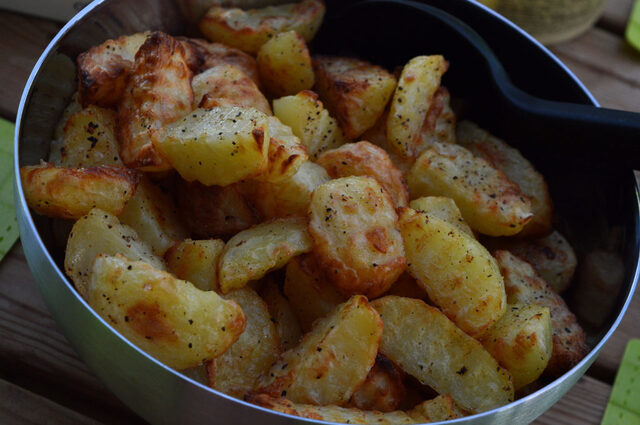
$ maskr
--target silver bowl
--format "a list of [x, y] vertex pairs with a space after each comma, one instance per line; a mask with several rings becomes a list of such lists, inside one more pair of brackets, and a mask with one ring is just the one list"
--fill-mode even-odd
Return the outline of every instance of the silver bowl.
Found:
[[[19, 166], [37, 163], [39, 159], [47, 157], [53, 130], [75, 86], [74, 60], [77, 54], [109, 38], [146, 30], [161, 30], [171, 34], [193, 33], [193, 23], [206, 9], [207, 0], [96, 0], [72, 19], [55, 37], [39, 59], [25, 87], [18, 113], [15, 140], [15, 199], [21, 238], [27, 260], [43, 298], [62, 331], [80, 356], [109, 389], [136, 413], [153, 424], [264, 424], [325, 423], [270, 411], [230, 397], [202, 385], [165, 366], [128, 342], [94, 312], [77, 293], [62, 270], [63, 251], [56, 243], [50, 219], [31, 214], [26, 204], [19, 177]], [[565, 224], [569, 234], [579, 235], [589, 229], [589, 241], [570, 239], [580, 252], [608, 243], [613, 219], [617, 233], [624, 235], [615, 248], [626, 263], [625, 281], [612, 297], [610, 317], [602, 326], [589, 330], [591, 351], [578, 365], [542, 388], [506, 406], [446, 423], [485, 424], [523, 424], [531, 422], [558, 401], [587, 370], [620, 322], [629, 304], [640, 274], [638, 263], [640, 231], [637, 186], [631, 184], [632, 172], [628, 170], [624, 183], [615, 183], [616, 190], [603, 189], [605, 194], [620, 192], [620, 196], [602, 206], [602, 213], [592, 209]], [[594, 99], [569, 70], [543, 47], [512, 24], [479, 4], [465, 0], [433, 0], [429, 2], [463, 19], [480, 33], [497, 53], [513, 80], [531, 94], [556, 100], [597, 105]], [[558, 209], [566, 218], [575, 215], [565, 200], [573, 197], [575, 190], [551, 177], [550, 186], [556, 199], [561, 198]], [[257, 6], [275, 2], [267, 0], [236, 0], [229, 2], [246, 6]], [[517, 58], [523, 55], [537, 66], [523, 65]], [[545, 77], [543, 82], [532, 74], [531, 67]], [[546, 173], [545, 164], [535, 157], [534, 162]], [[328, 10], [342, 2], [328, 0]]]

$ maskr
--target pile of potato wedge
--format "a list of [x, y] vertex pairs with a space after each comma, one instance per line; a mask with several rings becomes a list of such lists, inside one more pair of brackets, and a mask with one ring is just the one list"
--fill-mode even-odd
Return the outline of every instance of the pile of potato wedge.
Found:
[[202, 18], [198, 27], [206, 40], [149, 32], [122, 36], [91, 48], [77, 57], [78, 88], [56, 128], [47, 162], [21, 168], [22, 187], [32, 210], [51, 217], [65, 250], [64, 269], [81, 296], [111, 326], [138, 347], [165, 364], [220, 391], [281, 412], [334, 422], [392, 424], [423, 423], [458, 418], [502, 406], [538, 387], [540, 376], [557, 377], [577, 363], [588, 351], [584, 332], [560, 295], [571, 282], [577, 260], [570, 244], [553, 226], [553, 205], [543, 176], [517, 150], [469, 121], [458, 121], [447, 88], [440, 83], [450, 64], [442, 55], [415, 56], [396, 73], [357, 58], [311, 55], [308, 45], [321, 25], [326, 8], [320, 0], [248, 10], [213, 6]]

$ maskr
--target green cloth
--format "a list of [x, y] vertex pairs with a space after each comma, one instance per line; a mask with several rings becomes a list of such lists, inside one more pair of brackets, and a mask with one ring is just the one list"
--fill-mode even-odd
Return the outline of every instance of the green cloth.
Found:
[[0, 260], [2, 260], [18, 238], [19, 234], [18, 229], [15, 211], [13, 193], [13, 144], [15, 127], [13, 123], [0, 119]]
[[610, 397], [601, 425], [640, 425], [640, 339], [633, 339], [628, 342]]
[[638, 50], [640, 50], [640, 0], [636, 0], [626, 29], [626, 39], [632, 46]]

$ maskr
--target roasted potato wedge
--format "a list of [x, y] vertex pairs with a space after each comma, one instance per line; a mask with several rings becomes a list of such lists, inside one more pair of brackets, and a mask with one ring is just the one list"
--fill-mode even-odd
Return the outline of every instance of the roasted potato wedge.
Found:
[[384, 329], [379, 352], [403, 370], [416, 378], [422, 383], [428, 385], [441, 394], [449, 394], [462, 408], [475, 412], [480, 412], [504, 405], [513, 400], [514, 395], [513, 384], [509, 372], [499, 366], [495, 359], [484, 349], [480, 343], [457, 328], [443, 313], [420, 300], [387, 295], [370, 303], [379, 312], [384, 324]]
[[259, 376], [268, 372], [271, 366], [277, 359], [279, 352], [279, 343], [276, 329], [265, 303], [256, 292], [249, 288], [242, 288], [230, 292], [224, 298], [228, 300], [233, 300], [239, 305], [246, 316], [246, 326], [244, 331], [236, 342], [225, 352], [211, 361], [208, 365], [209, 384], [211, 387], [234, 397], [241, 398], [246, 394], [254, 390]]
[[429, 299], [427, 293], [423, 286], [409, 273], [405, 271], [393, 284], [386, 295], [393, 295], [410, 298], [415, 298], [425, 300]]
[[507, 178], [519, 186], [523, 194], [530, 198], [533, 218], [517, 236], [544, 236], [549, 234], [552, 229], [553, 204], [544, 178], [522, 154], [516, 149], [511, 147], [502, 140], [493, 136], [480, 128], [476, 124], [465, 121], [458, 124], [456, 131], [457, 142], [471, 151], [477, 157], [483, 158], [495, 168], [503, 172]]
[[393, 163], [401, 172], [405, 179], [409, 172], [415, 161], [415, 158], [404, 156], [395, 149], [389, 147], [386, 134], [386, 124], [388, 113], [388, 107], [374, 126], [363, 133], [360, 139], [368, 141], [385, 150], [387, 154]]
[[433, 142], [451, 143], [456, 143], [456, 117], [450, 105], [450, 94], [446, 87], [441, 86], [434, 94], [421, 129], [419, 138], [420, 142], [415, 145], [415, 155], [418, 156]]
[[269, 93], [277, 97], [293, 95], [303, 90], [309, 90], [314, 86], [315, 78], [309, 52], [304, 39], [295, 31], [279, 33], [262, 45], [257, 55], [258, 68], [262, 79]]
[[283, 124], [275, 117], [269, 117], [270, 141], [268, 153], [268, 163], [266, 171], [256, 179], [272, 182], [279, 182], [287, 179], [296, 174], [304, 162], [308, 160], [308, 157], [305, 146], [301, 143], [299, 138], [293, 134], [292, 129]]
[[428, 196], [415, 199], [411, 201], [410, 206], [414, 210], [425, 213], [430, 216], [434, 216], [439, 218], [470, 236], [475, 238], [472, 230], [464, 220], [461, 213], [454, 200], [450, 198], [442, 196]]
[[407, 178], [411, 197], [415, 198], [423, 196], [447, 196], [453, 199], [460, 210], [464, 219], [473, 230], [492, 236], [505, 236], [519, 233], [532, 218], [532, 210], [530, 201], [515, 183], [511, 182], [502, 172], [494, 168], [485, 160], [475, 157], [466, 149], [457, 145], [434, 142], [427, 150], [422, 153], [413, 166]]
[[20, 175], [25, 197], [28, 205], [39, 214], [53, 217], [69, 219], [77, 219], [88, 213], [91, 209], [96, 207], [117, 215], [122, 212], [127, 202], [134, 194], [138, 185], [139, 175], [136, 171], [121, 167], [103, 166], [88, 168], [65, 168], [46, 163], [34, 166], [25, 166], [20, 168]]
[[349, 402], [349, 406], [364, 410], [374, 410], [382, 412], [391, 412], [399, 409], [398, 407], [405, 395], [406, 390], [403, 381], [403, 373], [398, 369], [387, 359], [383, 356], [378, 356], [374, 365], [369, 372], [365, 381], [353, 394]]
[[553, 335], [553, 352], [544, 373], [550, 376], [559, 376], [579, 362], [588, 352], [585, 333], [578, 323], [575, 316], [569, 309], [564, 301], [536, 272], [530, 264], [507, 251], [498, 250], [494, 254], [504, 279], [509, 304], [519, 303], [534, 304], [549, 308], [550, 312]]
[[69, 235], [65, 252], [64, 267], [66, 274], [70, 277], [79, 293], [86, 299], [90, 273], [93, 262], [98, 254], [112, 255], [121, 254], [133, 261], [142, 261], [161, 271], [165, 267], [162, 259], [153, 254], [150, 246], [139, 238], [135, 231], [129, 227], [121, 224], [115, 216], [97, 208], [93, 208], [87, 215], [76, 221]]
[[395, 166], [384, 149], [378, 147], [366, 141], [355, 143], [348, 143], [338, 148], [323, 152], [318, 157], [316, 163], [325, 168], [332, 179], [351, 176], [367, 176], [375, 178], [392, 198], [395, 206], [399, 207], [408, 205], [408, 190], [402, 174]]
[[378, 314], [369, 304], [364, 296], [354, 296], [346, 302], [340, 305], [327, 317], [317, 322], [312, 329], [295, 348], [282, 354], [281, 358], [273, 365], [269, 373], [262, 377], [260, 391], [275, 396], [285, 396], [295, 402], [325, 405], [330, 404], [340, 405], [346, 403], [354, 392], [364, 381], [375, 360], [382, 331], [382, 323]]
[[183, 178], [188, 181], [196, 180], [205, 185], [226, 186], [244, 179], [261, 174], [266, 169], [270, 134], [267, 115], [253, 108], [247, 109], [235, 106], [222, 106], [209, 109], [197, 109], [187, 116], [167, 126], [164, 137], [156, 144], [157, 149], [164, 155]]
[[188, 282], [177, 279], [168, 273], [154, 268], [147, 263], [131, 261], [120, 255], [111, 257], [101, 254], [95, 260], [91, 271], [88, 289], [88, 303], [97, 313], [128, 340], [169, 367], [180, 369], [194, 367], [225, 352], [240, 336], [245, 328], [246, 316], [236, 302], [224, 300], [213, 291], [201, 291]]
[[285, 218], [263, 223], [238, 233], [228, 241], [218, 263], [218, 274], [221, 292], [226, 293], [232, 289], [241, 288], [251, 280], [256, 280], [261, 278], [269, 271], [283, 267], [294, 257], [311, 250], [312, 242], [307, 229], [307, 221], [302, 218]]
[[347, 139], [352, 140], [356, 139], [375, 124], [382, 114], [393, 93], [396, 83], [395, 77], [383, 68], [358, 59], [332, 56], [314, 56], [313, 67], [317, 77], [316, 88], [320, 97], [330, 112], [337, 120]]
[[482, 245], [470, 236], [441, 219], [404, 207], [400, 212], [400, 226], [405, 247], [409, 272], [426, 290], [431, 301], [442, 310], [444, 314], [466, 333], [474, 337], [480, 335], [495, 323], [506, 311], [506, 296], [503, 280], [496, 261]]
[[269, 6], [259, 9], [244, 10], [236, 8], [224, 8], [217, 6], [210, 8], [199, 23], [200, 30], [209, 41], [220, 42], [256, 55], [262, 45], [279, 33], [294, 30], [308, 42], [312, 40], [315, 34], [321, 25], [325, 10], [324, 4], [318, 0], [305, 0], [298, 3], [290, 3], [277, 6]]
[[217, 262], [224, 248], [224, 242], [218, 239], [202, 240], [195, 240], [187, 239], [173, 245], [165, 254], [165, 258], [168, 270], [181, 280], [185, 280], [190, 282], [199, 289], [205, 291], [218, 289], [217, 268]]
[[260, 290], [260, 294], [266, 303], [272, 319], [275, 325], [280, 345], [281, 351], [286, 351], [296, 346], [302, 336], [302, 331], [298, 320], [290, 304], [288, 299], [283, 296], [275, 280], [271, 279], [267, 280]]
[[309, 233], [313, 239], [313, 252], [328, 279], [345, 295], [360, 294], [373, 298], [384, 293], [405, 269], [406, 263], [402, 238], [399, 230], [397, 215], [391, 198], [373, 178], [362, 176], [354, 176], [332, 180], [318, 187], [313, 193], [309, 209], [310, 213]]

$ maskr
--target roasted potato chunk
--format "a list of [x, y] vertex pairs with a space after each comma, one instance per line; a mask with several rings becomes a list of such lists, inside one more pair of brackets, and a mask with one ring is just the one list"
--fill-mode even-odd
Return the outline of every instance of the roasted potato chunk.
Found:
[[118, 138], [120, 146], [120, 155], [124, 163], [129, 167], [142, 169], [146, 171], [162, 171], [170, 169], [170, 165], [157, 150], [156, 144], [166, 125], [192, 111], [193, 91], [191, 87], [192, 73], [188, 66], [185, 49], [179, 42], [166, 34], [159, 32], [155, 32], [150, 34], [136, 55], [134, 65], [118, 107]]
[[531, 203], [516, 184], [512, 182], [500, 171], [494, 168], [483, 159], [475, 157], [466, 149], [457, 145], [434, 142], [416, 161], [407, 177], [411, 198], [423, 196], [447, 196], [452, 198], [460, 209], [463, 217], [472, 229], [491, 236], [506, 236], [518, 233], [532, 218]]
[[549, 308], [550, 312], [553, 335], [553, 352], [544, 373], [550, 376], [559, 376], [579, 362], [587, 353], [589, 349], [586, 344], [586, 336], [584, 332], [562, 298], [539, 276], [531, 265], [507, 251], [497, 251], [493, 254], [497, 260], [504, 279], [509, 304], [519, 303], [534, 304]]
[[458, 418], [463, 416], [456, 412], [456, 406], [453, 399], [450, 395], [446, 394], [444, 395], [440, 395], [417, 405], [412, 409], [407, 412], [413, 419], [421, 423], [445, 421]]
[[306, 220], [302, 218], [289, 218], [287, 219], [279, 219], [258, 225], [238, 233], [228, 241], [218, 263], [218, 273], [221, 292], [226, 293], [232, 289], [241, 288], [251, 280], [256, 280], [261, 278], [269, 271], [283, 267], [294, 257], [311, 250], [312, 242], [308, 232]]
[[217, 262], [224, 248], [224, 242], [218, 239], [204, 240], [195, 240], [187, 239], [173, 245], [166, 253], [165, 256], [168, 270], [181, 280], [185, 280], [190, 282], [199, 289], [205, 291], [218, 289], [217, 268]]
[[514, 388], [517, 390], [537, 379], [545, 369], [552, 354], [552, 328], [549, 309], [535, 304], [515, 304], [509, 306], [503, 317], [479, 339], [487, 351], [504, 367], [511, 373], [514, 383]]
[[257, 53], [262, 45], [279, 33], [294, 30], [304, 38], [307, 42], [311, 41], [321, 24], [326, 9], [320, 0], [305, 0], [299, 3], [290, 3], [277, 6], [269, 6], [259, 9], [244, 10], [236, 8], [224, 8], [217, 6], [210, 8], [202, 19], [199, 24], [200, 31], [211, 41], [220, 42], [253, 54]]
[[450, 105], [450, 96], [449, 92], [446, 88], [441, 86], [435, 93], [432, 99], [420, 132], [420, 142], [415, 145], [415, 155], [418, 156], [433, 142], [451, 143], [456, 143], [456, 117]]
[[164, 137], [156, 144], [159, 151], [164, 155], [183, 178], [188, 181], [196, 180], [205, 185], [226, 186], [244, 179], [258, 175], [266, 169], [270, 134], [267, 116], [254, 108], [246, 109], [234, 106], [222, 106], [211, 109], [197, 109], [187, 116], [167, 126]]
[[304, 162], [308, 160], [308, 157], [305, 146], [301, 143], [299, 138], [295, 136], [290, 128], [282, 123], [275, 117], [269, 117], [270, 141], [268, 153], [268, 163], [266, 171], [256, 179], [272, 182], [279, 182], [287, 179], [296, 174]]
[[168, 273], [154, 268], [147, 263], [131, 261], [120, 255], [112, 257], [100, 254], [95, 260], [91, 271], [88, 292], [88, 304], [106, 321], [131, 342], [169, 367], [183, 369], [197, 366], [203, 362], [221, 355], [238, 339], [245, 329], [246, 317], [236, 302], [224, 300], [213, 291], [201, 291], [188, 282], [177, 279]]
[[405, 156], [401, 154], [394, 149], [389, 147], [386, 135], [386, 124], [388, 113], [388, 108], [387, 108], [375, 125], [363, 133], [360, 139], [368, 141], [385, 150], [387, 154], [393, 163], [401, 172], [405, 179], [409, 172], [415, 161], [415, 158]]
[[406, 392], [403, 380], [403, 374], [387, 359], [382, 356], [378, 356], [373, 367], [369, 372], [365, 381], [352, 396], [348, 405], [364, 410], [374, 410], [382, 412], [391, 412], [397, 410], [400, 403], [404, 397]]
[[270, 314], [276, 328], [280, 345], [281, 351], [286, 351], [296, 346], [302, 335], [302, 331], [298, 320], [290, 304], [288, 299], [283, 296], [275, 280], [269, 278], [261, 289], [260, 294], [267, 305]]
[[93, 262], [98, 254], [114, 255], [121, 254], [133, 261], [144, 261], [156, 269], [165, 269], [162, 259], [153, 254], [150, 246], [140, 239], [134, 230], [127, 226], [121, 224], [115, 216], [97, 208], [93, 208], [87, 215], [76, 221], [69, 235], [66, 247], [64, 265], [65, 272], [70, 277], [79, 293], [86, 299], [90, 273]]
[[409, 272], [404, 272], [393, 284], [386, 295], [393, 295], [410, 298], [414, 298], [426, 300], [428, 299], [427, 293], [422, 284], [420, 284]]
[[400, 209], [400, 225], [406, 253], [409, 273], [418, 280], [427, 292], [431, 301], [442, 310], [444, 314], [466, 333], [474, 337], [480, 335], [495, 323], [504, 314], [506, 307], [506, 296], [503, 280], [496, 262], [482, 245], [470, 236], [439, 218], [415, 211], [409, 208]]
[[373, 298], [384, 293], [406, 268], [406, 260], [396, 212], [390, 197], [373, 178], [361, 176], [353, 176], [332, 180], [320, 186], [313, 192], [310, 207], [310, 216], [309, 231], [313, 240], [313, 250], [321, 268], [339, 291], [346, 295], [361, 294]]
[[448, 63], [441, 55], [419, 56], [410, 60], [403, 69], [391, 102], [387, 122], [386, 134], [390, 146], [406, 157], [417, 157], [418, 153], [416, 147], [421, 142], [420, 133], [435, 93], [440, 86], [441, 79], [448, 67]]
[[260, 75], [268, 91], [274, 96], [279, 96], [293, 95], [303, 90], [309, 90], [314, 86], [315, 78], [308, 49], [303, 38], [296, 31], [289, 31], [278, 34], [263, 44], [258, 53], [257, 60]]
[[47, 163], [34, 166], [25, 166], [20, 168], [20, 175], [25, 197], [29, 206], [39, 214], [58, 218], [77, 219], [88, 213], [91, 209], [96, 207], [117, 215], [122, 212], [127, 202], [134, 194], [138, 184], [139, 174], [135, 171], [121, 167], [103, 166], [88, 168], [69, 168], [57, 167]]
[[364, 381], [375, 360], [382, 331], [382, 323], [378, 314], [369, 304], [364, 296], [354, 296], [334, 310], [331, 315], [317, 322], [313, 328], [295, 348], [282, 354], [281, 358], [272, 366], [270, 373], [263, 376], [260, 391], [275, 396], [286, 396], [295, 402], [325, 405], [330, 404], [340, 405], [346, 403], [354, 392]]
[[475, 237], [472, 230], [464, 220], [460, 211], [453, 199], [441, 196], [428, 196], [415, 199], [410, 203], [410, 207], [415, 210], [423, 212], [430, 216], [434, 216], [439, 218], [472, 237]]
[[234, 301], [239, 305], [246, 316], [246, 326], [244, 331], [236, 342], [224, 353], [210, 362], [208, 366], [209, 383], [211, 387], [234, 397], [241, 398], [256, 387], [257, 380], [262, 374], [267, 373], [279, 355], [279, 342], [275, 327], [265, 303], [256, 292], [249, 288], [243, 288], [232, 291], [223, 298]]
[[318, 156], [317, 163], [326, 169], [330, 177], [334, 179], [342, 177], [355, 176], [367, 176], [375, 178], [392, 198], [395, 206], [399, 207], [408, 205], [408, 191], [401, 172], [395, 166], [389, 157], [386, 151], [366, 141], [355, 143], [348, 143], [338, 148], [324, 152]]
[[549, 234], [552, 228], [553, 204], [544, 178], [518, 150], [511, 147], [502, 140], [493, 136], [473, 123], [465, 121], [458, 124], [456, 131], [458, 143], [468, 149], [477, 157], [483, 158], [495, 168], [503, 172], [507, 178], [519, 186], [523, 194], [530, 198], [533, 218], [517, 236], [544, 236]]
[[274, 113], [282, 123], [290, 127], [306, 148], [309, 155], [314, 159], [324, 151], [341, 146], [346, 141], [342, 132], [337, 123], [324, 108], [322, 103], [317, 99], [317, 95], [310, 91], [303, 91], [293, 96], [286, 96], [273, 101]]
[[396, 83], [395, 77], [383, 68], [358, 59], [329, 56], [314, 56], [313, 66], [317, 77], [316, 90], [330, 112], [337, 120], [347, 139], [352, 140], [356, 139], [375, 124], [382, 114], [393, 93]]
[[513, 400], [514, 392], [510, 374], [496, 362], [480, 343], [460, 330], [441, 312], [419, 300], [393, 296], [386, 296], [372, 302], [372, 306], [379, 312], [384, 324], [384, 330], [380, 346], [380, 352], [403, 370], [416, 378], [422, 383], [428, 385], [441, 394], [450, 394], [457, 404], [469, 411], [480, 412], [504, 405]]

